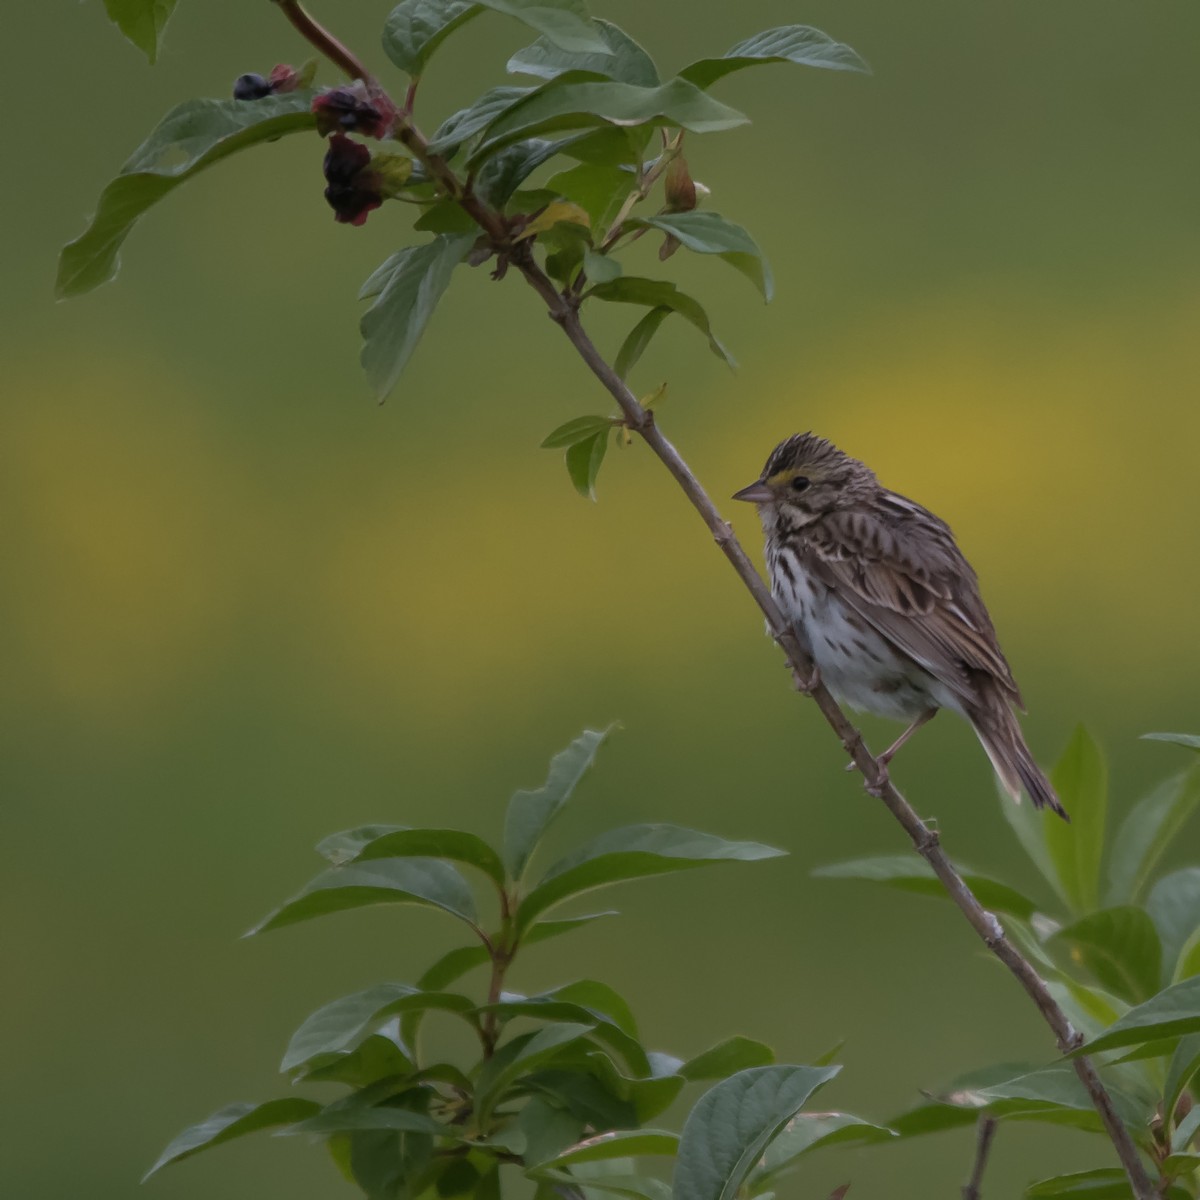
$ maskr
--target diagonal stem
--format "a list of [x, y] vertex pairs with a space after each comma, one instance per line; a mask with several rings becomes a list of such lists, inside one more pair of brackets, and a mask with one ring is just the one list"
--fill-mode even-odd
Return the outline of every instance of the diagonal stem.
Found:
[[[815, 681], [807, 692], [862, 774], [864, 789], [888, 808], [986, 946], [1015, 976], [1054, 1033], [1060, 1052], [1076, 1050], [1083, 1040], [1031, 964], [1007, 938], [996, 916], [985, 910], [942, 851], [937, 833], [924, 823], [889, 778], [885, 766], [869, 752], [861, 735], [814, 673], [814, 665], [739, 541], [687, 464], [591, 340], [580, 322], [578, 297], [562, 295], [534, 259], [530, 241], [513, 244], [504, 217], [477, 197], [443, 158], [429, 151], [428, 143], [406, 113], [400, 111], [396, 136], [475, 221], [498, 253], [507, 254], [545, 304], [587, 366], [618, 403], [627, 427], [641, 436], [683, 490], [766, 619], [770, 631], [798, 678]], [[1133, 1143], [1091, 1061], [1083, 1055], [1071, 1063], [1090, 1096], [1127, 1175], [1136, 1200], [1156, 1200], [1156, 1193]], [[377, 82], [353, 54], [303, 10], [297, 0], [274, 0], [301, 35], [345, 72], [377, 89]]]
[[[765, 617], [771, 634], [800, 678], [813, 679], [813, 663], [733, 532], [682, 457], [591, 341], [581, 323], [577, 306], [567, 301], [530, 257], [516, 263], [588, 367], [615, 399], [628, 427], [640, 435], [676, 480]], [[862, 774], [864, 790], [881, 800], [912, 840], [915, 850], [926, 860], [982, 941], [1018, 980], [1054, 1033], [1058, 1049], [1065, 1054], [1078, 1048], [1083, 1041], [1033, 966], [1007, 938], [997, 916], [985, 910], [941, 849], [937, 833], [925, 823], [891, 781], [885, 767], [868, 751], [862, 736], [819, 680], [808, 693]], [[1137, 1200], [1155, 1200], [1155, 1190], [1142, 1164], [1135, 1146], [1091, 1060], [1080, 1056], [1071, 1064], [1085, 1087], [1116, 1150]]]

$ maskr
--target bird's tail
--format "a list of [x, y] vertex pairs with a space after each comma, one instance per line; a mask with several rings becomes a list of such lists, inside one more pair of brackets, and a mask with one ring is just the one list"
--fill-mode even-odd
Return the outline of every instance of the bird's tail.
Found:
[[1022, 789], [1028, 794], [1035, 808], [1048, 807], [1066, 821], [1070, 820], [1048, 779], [1033, 758], [1025, 742], [1015, 714], [1005, 701], [997, 698], [997, 703], [988, 706], [988, 711], [972, 716], [972, 723], [1001, 783], [1013, 800], [1020, 803]]

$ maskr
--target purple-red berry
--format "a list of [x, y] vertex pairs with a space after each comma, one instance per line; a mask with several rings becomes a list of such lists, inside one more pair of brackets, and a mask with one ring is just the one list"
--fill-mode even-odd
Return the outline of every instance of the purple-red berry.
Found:
[[336, 221], [360, 227], [366, 220], [370, 212], [380, 207], [384, 197], [382, 181], [377, 173], [371, 169], [371, 154], [367, 147], [338, 132], [331, 137], [324, 161], [324, 173], [327, 183], [324, 196], [334, 211]]
[[381, 138], [388, 134], [392, 116], [386, 115], [368, 97], [365, 88], [360, 84], [340, 87], [323, 92], [313, 100], [312, 111], [316, 115], [318, 131], [323, 135], [334, 133], [356, 132], [368, 137]]
[[273, 93], [273, 87], [262, 75], [255, 73], [247, 73], [238, 77], [234, 84], [233, 93], [234, 100], [245, 101], [259, 100]]

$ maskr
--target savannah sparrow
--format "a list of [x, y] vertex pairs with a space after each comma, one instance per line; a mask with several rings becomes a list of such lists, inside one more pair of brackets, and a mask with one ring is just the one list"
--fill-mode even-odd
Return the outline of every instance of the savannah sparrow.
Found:
[[885, 765], [915, 731], [946, 707], [970, 721], [1005, 790], [1018, 802], [1023, 788], [1038, 809], [1044, 806], [1069, 819], [1025, 743], [1012, 706], [1023, 703], [980, 595], [975, 573], [960, 552], [947, 525], [918, 504], [884, 488], [869, 468], [810, 432], [789, 437], [772, 452], [759, 479], [733, 497], [756, 504], [764, 528], [768, 569], [775, 598], [806, 640], [821, 679], [836, 699], [862, 711], [911, 722], [903, 734], [878, 759]]

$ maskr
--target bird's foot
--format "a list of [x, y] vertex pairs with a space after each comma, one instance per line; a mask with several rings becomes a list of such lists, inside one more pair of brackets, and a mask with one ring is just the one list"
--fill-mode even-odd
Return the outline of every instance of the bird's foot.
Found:
[[793, 666], [792, 671], [793, 682], [796, 690], [803, 695], [810, 696], [821, 684], [820, 668], [814, 663], [810, 673], [806, 678]]

